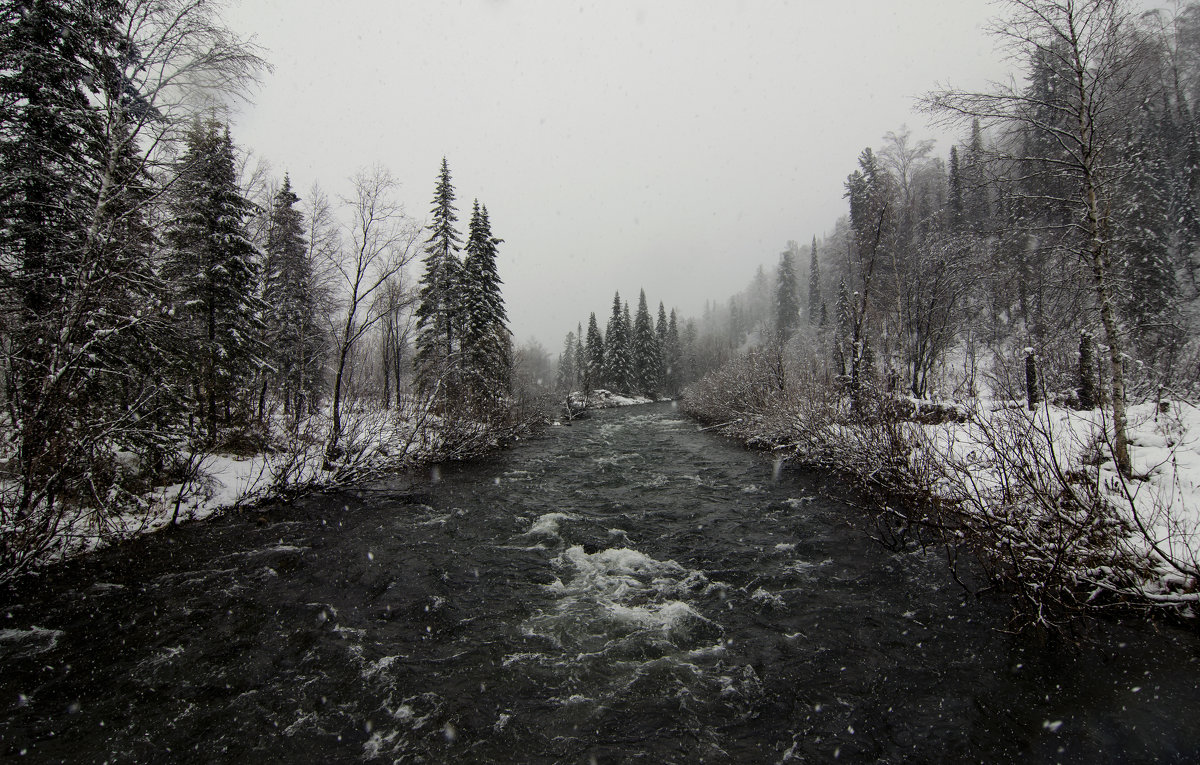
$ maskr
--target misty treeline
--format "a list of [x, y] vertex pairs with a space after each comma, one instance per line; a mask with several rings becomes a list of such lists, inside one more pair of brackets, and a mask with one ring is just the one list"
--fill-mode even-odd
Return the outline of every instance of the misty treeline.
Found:
[[[886, 134], [880, 147], [863, 149], [843, 186], [849, 214], [807, 248], [791, 242], [771, 269], [760, 268], [748, 288], [708, 314], [703, 326], [730, 353], [730, 360], [688, 391], [684, 408], [736, 435], [802, 461], [835, 467], [879, 491], [893, 530], [923, 527], [946, 540], [948, 550], [973, 549], [988, 570], [1015, 587], [1025, 625], [1051, 626], [1062, 613], [1114, 602], [1100, 593], [1167, 606], [1191, 603], [1200, 573], [1196, 550], [1143, 522], [1149, 517], [1183, 530], [1181, 509], [1136, 499], [1139, 475], [1130, 456], [1128, 407], [1147, 401], [1194, 400], [1200, 389], [1200, 213], [1200, 3], [1138, 16], [1124, 0], [1009, 0], [993, 30], [1019, 70], [1012, 80], [974, 92], [943, 88], [921, 99], [924, 110], [963, 132], [945, 154], [904, 128]], [[959, 459], [950, 440], [904, 422], [967, 421], [958, 432], [974, 438], [970, 459]], [[1088, 441], [1064, 424], [1088, 412], [1100, 435]], [[1081, 415], [1050, 416], [1046, 403]]]
[[[266, 64], [255, 49], [225, 28], [208, 3], [194, 0], [3, 0], [0, 7], [0, 364], [4, 377], [0, 418], [0, 579], [18, 572], [82, 534], [127, 531], [129, 517], [151, 512], [155, 488], [175, 483], [180, 498], [211, 452], [293, 454], [294, 459], [272, 462], [279, 485], [325, 475], [353, 474], [369, 453], [403, 460], [415, 441], [431, 448], [423, 428], [436, 422], [442, 433], [438, 454], [455, 456], [490, 441], [512, 412], [508, 329], [495, 266], [497, 248], [485, 207], [475, 203], [463, 251], [448, 168], [443, 160], [428, 232], [394, 201], [395, 180], [381, 167], [355, 173], [347, 196], [333, 200], [316, 186], [301, 198], [284, 177], [251, 166], [219, 117], [225, 100], [240, 97]], [[423, 253], [426, 270], [419, 285], [408, 271]]]
[[[863, 149], [844, 185], [850, 214], [808, 248], [790, 241], [773, 270], [760, 267], [751, 284], [704, 324], [732, 349], [744, 348], [747, 338], [774, 337], [819, 366], [824, 379], [854, 388], [868, 384], [920, 398], [992, 395], [1026, 398], [1026, 356], [1036, 358], [1039, 394], [1082, 407], [1113, 399], [1114, 377], [1123, 380], [1121, 397], [1193, 396], [1200, 384], [1200, 345], [1196, 340], [1200, 230], [1200, 117], [1195, 113], [1200, 81], [1200, 6], [1190, 4], [1173, 16], [1132, 17], [1123, 2], [1063, 2], [1012, 2], [1018, 11], [1056, 9], [1063, 28], [1022, 16], [1005, 18], [999, 33], [1025, 54], [1022, 79], [1010, 90], [976, 93], [938, 92], [922, 101], [936, 117], [962, 117], [963, 139], [939, 157], [932, 140], [915, 138], [907, 128], [885, 134], [882, 147]], [[1080, 348], [1096, 368], [1080, 377]]]
[[640, 290], [636, 314], [631, 313], [628, 301], [622, 301], [619, 291], [614, 294], [610, 315], [602, 333], [595, 313], [590, 314], [585, 332], [582, 322], [566, 336], [558, 362], [556, 384], [560, 391], [582, 391], [585, 395], [597, 390], [606, 390], [655, 398], [678, 395], [682, 388], [695, 379], [699, 363], [696, 354], [694, 322], [685, 325], [682, 336], [675, 308], [668, 314], [662, 301], [658, 305], [656, 317], [652, 317], [644, 290]]

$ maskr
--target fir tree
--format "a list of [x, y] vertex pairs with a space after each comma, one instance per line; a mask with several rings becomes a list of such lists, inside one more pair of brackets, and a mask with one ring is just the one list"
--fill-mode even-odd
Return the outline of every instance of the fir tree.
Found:
[[[417, 322], [416, 351], [414, 361], [419, 391], [428, 392], [434, 390], [443, 375], [453, 376], [458, 301], [457, 294], [461, 265], [458, 258], [461, 240], [454, 224], [458, 219], [454, 204], [455, 196], [447, 161], [443, 158], [432, 205], [428, 239], [425, 244], [425, 267], [422, 277], [418, 304], [415, 314]], [[449, 379], [443, 388], [452, 386], [454, 381]]]

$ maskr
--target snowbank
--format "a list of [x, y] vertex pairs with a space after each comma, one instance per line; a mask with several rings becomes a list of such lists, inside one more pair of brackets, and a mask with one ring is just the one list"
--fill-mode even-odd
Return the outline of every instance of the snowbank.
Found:
[[781, 461], [835, 471], [877, 496], [877, 509], [901, 540], [911, 534], [933, 535], [953, 551], [969, 550], [982, 562], [986, 574], [1014, 591], [1020, 624], [1055, 627], [1072, 613], [1102, 607], [1168, 608], [1192, 616], [1200, 603], [1200, 409], [1180, 402], [1130, 406], [1128, 431], [1134, 472], [1127, 480], [1115, 469], [1106, 435], [1109, 425], [1102, 410], [1080, 411], [1044, 404], [1033, 411], [1012, 402], [980, 399], [967, 406], [865, 396], [858, 407], [829, 385], [797, 386], [784, 390], [760, 382], [761, 372], [749, 362], [714, 373], [685, 394], [683, 410], [715, 429], [757, 448], [774, 451]]
[[920, 428], [914, 458], [925, 457], [926, 469], [932, 471], [934, 495], [979, 516], [1012, 504], [1022, 485], [1027, 492], [1040, 487], [1044, 498], [1025, 497], [1035, 505], [1032, 521], [1044, 521], [1069, 500], [1084, 508], [1092, 501], [1119, 523], [1108, 539], [1112, 561], [1127, 561], [1126, 571], [1116, 571], [1104, 564], [1073, 572], [1079, 583], [1120, 594], [1146, 598], [1163, 603], [1192, 604], [1199, 602], [1200, 542], [1200, 409], [1190, 404], [1166, 401], [1162, 406], [1150, 403], [1129, 407], [1129, 435], [1133, 475], [1126, 480], [1114, 466], [1106, 435], [1109, 425], [1102, 410], [1078, 411], [1043, 404], [1033, 411], [1007, 408], [983, 409], [966, 422]]
[[598, 409], [654, 403], [654, 399], [645, 396], [629, 395], [614, 393], [604, 389], [595, 389], [588, 395], [585, 403], [584, 394], [579, 391], [573, 391], [569, 396], [569, 402], [573, 411], [581, 411], [588, 408]]
[[[183, 480], [153, 488], [101, 511], [89, 507], [57, 510], [55, 535], [10, 570], [0, 570], [0, 582], [33, 568], [69, 558], [139, 534], [152, 532], [182, 521], [200, 521], [218, 513], [308, 491], [354, 482], [387, 472], [396, 472], [425, 464], [473, 457], [495, 450], [533, 425], [529, 422], [500, 425], [461, 420], [449, 421], [423, 411], [404, 412], [350, 403], [343, 412], [342, 447], [335, 459], [327, 459], [325, 444], [330, 425], [328, 413], [318, 413], [297, 424], [280, 420], [271, 423], [272, 441], [263, 452], [248, 456], [217, 452], [189, 454], [175, 472]], [[130, 471], [137, 471], [136, 457], [122, 454]], [[11, 533], [10, 529], [0, 527], [0, 533]]]

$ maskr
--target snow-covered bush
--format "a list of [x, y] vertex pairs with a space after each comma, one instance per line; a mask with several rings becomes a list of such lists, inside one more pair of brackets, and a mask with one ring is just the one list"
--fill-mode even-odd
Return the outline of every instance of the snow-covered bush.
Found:
[[751, 353], [722, 367], [684, 392], [683, 410], [704, 423], [751, 446], [771, 450], [788, 463], [833, 470], [869, 493], [887, 541], [904, 543], [915, 536], [945, 544], [952, 566], [962, 551], [973, 553], [989, 583], [1014, 594], [1015, 628], [1059, 629], [1073, 623], [1075, 615], [1112, 608], [1188, 610], [1200, 602], [1200, 410], [1171, 402], [1163, 413], [1155, 403], [1131, 407], [1131, 441], [1134, 445], [1134, 479], [1123, 479], [1112, 460], [1103, 410], [1082, 411], [1047, 403], [1030, 410], [1022, 403], [976, 401], [973, 407], [895, 397], [869, 388], [853, 406], [843, 389], [795, 366], [778, 366], [763, 354]]

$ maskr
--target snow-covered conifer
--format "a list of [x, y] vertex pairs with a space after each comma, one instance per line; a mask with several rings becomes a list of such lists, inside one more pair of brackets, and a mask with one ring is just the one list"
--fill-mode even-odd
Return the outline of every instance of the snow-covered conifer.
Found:
[[461, 276], [457, 294], [460, 301], [462, 365], [469, 398], [480, 414], [491, 415], [498, 413], [501, 403], [511, 391], [512, 360], [511, 338], [496, 261], [500, 239], [493, 236], [487, 209], [476, 200], [473, 207]]
[[261, 328], [262, 303], [256, 299], [258, 253], [246, 234], [245, 221], [253, 206], [239, 190], [233, 144], [226, 126], [217, 121], [196, 121], [188, 134], [186, 150], [177, 166], [177, 176], [172, 186], [171, 214], [166, 233], [167, 249], [164, 271], [172, 286], [176, 320], [193, 351], [189, 356], [199, 412], [211, 439], [239, 396], [240, 387], [251, 367], [261, 360], [264, 348], [256, 339]]
[[660, 386], [661, 352], [649, 310], [644, 290], [641, 290], [636, 316], [633, 327], [632, 357], [633, 369], [633, 380], [636, 392], [646, 396], [656, 397]]
[[443, 376], [451, 376], [457, 328], [456, 301], [461, 266], [458, 256], [461, 240], [456, 228], [457, 210], [454, 204], [455, 196], [447, 161], [443, 158], [431, 209], [431, 221], [428, 225], [429, 235], [425, 244], [425, 267], [422, 275], [418, 306], [415, 312], [417, 324], [416, 350], [414, 361], [418, 387], [422, 391], [433, 391]]

